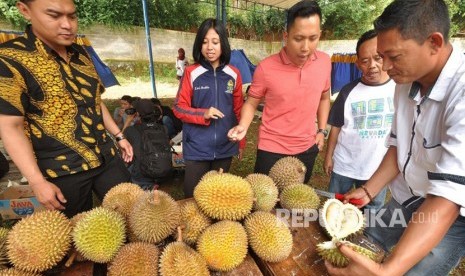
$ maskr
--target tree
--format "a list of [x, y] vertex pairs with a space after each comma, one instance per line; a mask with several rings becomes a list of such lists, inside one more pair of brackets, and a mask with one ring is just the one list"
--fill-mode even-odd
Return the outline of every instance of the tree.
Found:
[[372, 24], [375, 18], [382, 13], [383, 10], [392, 0], [324, 0], [320, 2], [323, 14], [323, 37], [326, 39], [356, 39], [363, 33], [368, 30], [373, 28]]

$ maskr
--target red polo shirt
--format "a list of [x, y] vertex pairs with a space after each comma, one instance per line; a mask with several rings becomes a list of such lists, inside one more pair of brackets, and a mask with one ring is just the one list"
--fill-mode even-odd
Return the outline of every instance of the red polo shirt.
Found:
[[258, 148], [270, 152], [293, 155], [303, 152], [315, 144], [316, 128], [316, 115], [322, 93], [329, 90], [330, 86], [331, 63], [330, 57], [325, 53], [316, 50], [301, 69], [290, 62], [284, 47], [280, 52], [265, 59], [259, 64], [254, 74], [253, 80], [248, 96], [265, 100], [265, 106], [259, 131]]

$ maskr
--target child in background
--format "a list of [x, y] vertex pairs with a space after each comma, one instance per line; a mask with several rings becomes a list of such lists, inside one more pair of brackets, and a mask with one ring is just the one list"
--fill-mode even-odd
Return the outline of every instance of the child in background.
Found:
[[180, 81], [184, 73], [185, 67], [189, 65], [189, 63], [186, 57], [185, 56], [185, 52], [183, 48], [179, 48], [178, 50], [178, 54], [176, 62], [176, 69], [177, 79]]
[[243, 102], [242, 87], [242, 81], [239, 70], [229, 64], [231, 53], [226, 30], [222, 23], [214, 19], [207, 19], [201, 25], [197, 33], [193, 47], [193, 57], [196, 64], [186, 67], [185, 74], [181, 81], [180, 86], [173, 109], [174, 113], [183, 123], [183, 153], [186, 167], [185, 171], [184, 192], [186, 198], [193, 196], [193, 191], [200, 179], [207, 171], [222, 169], [227, 173], [232, 161], [232, 157], [237, 155], [241, 158], [242, 150], [245, 146], [245, 138], [239, 144], [229, 141], [227, 131], [238, 123]]

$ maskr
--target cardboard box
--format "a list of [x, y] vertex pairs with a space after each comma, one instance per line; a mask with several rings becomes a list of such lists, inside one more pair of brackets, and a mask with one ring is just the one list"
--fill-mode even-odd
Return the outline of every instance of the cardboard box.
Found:
[[174, 168], [178, 168], [186, 166], [185, 165], [182, 150], [182, 145], [176, 145], [172, 146], [175, 151], [176, 152], [172, 154], [172, 164]]
[[46, 210], [37, 200], [30, 186], [28, 185], [19, 185], [17, 186], [12, 186], [7, 188], [2, 192], [0, 194], [0, 213], [1, 217], [5, 220], [12, 219], [20, 219], [24, 217], [40, 210]]

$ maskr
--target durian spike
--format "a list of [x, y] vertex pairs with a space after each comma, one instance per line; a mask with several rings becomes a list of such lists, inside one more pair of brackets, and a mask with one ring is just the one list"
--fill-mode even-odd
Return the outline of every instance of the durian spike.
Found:
[[224, 172], [223, 168], [220, 168], [218, 171], [219, 174], [222, 174]]
[[158, 205], [160, 202], [158, 188], [159, 186], [158, 185], [154, 185], [153, 192], [154, 196], [153, 199], [153, 203], [156, 205]]
[[300, 167], [299, 167], [298, 171], [299, 173], [303, 173], [306, 172], [306, 167], [304, 166]]
[[78, 254], [76, 249], [73, 249], [71, 254], [67, 261], [66, 260], [65, 267], [70, 267], [73, 263], [77, 255]]
[[183, 227], [179, 226], [177, 228], [177, 232], [178, 236], [177, 241], [182, 241], [182, 231]]

